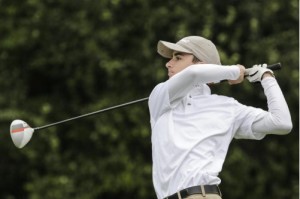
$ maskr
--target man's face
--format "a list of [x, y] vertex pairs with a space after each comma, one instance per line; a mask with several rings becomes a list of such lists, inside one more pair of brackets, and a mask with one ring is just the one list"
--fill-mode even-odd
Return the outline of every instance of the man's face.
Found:
[[193, 61], [194, 56], [191, 54], [183, 53], [179, 52], [175, 52], [174, 51], [173, 56], [166, 64], [166, 66], [168, 70], [168, 75], [170, 79], [173, 75], [174, 75], [178, 73], [189, 66], [193, 64], [194, 64]]

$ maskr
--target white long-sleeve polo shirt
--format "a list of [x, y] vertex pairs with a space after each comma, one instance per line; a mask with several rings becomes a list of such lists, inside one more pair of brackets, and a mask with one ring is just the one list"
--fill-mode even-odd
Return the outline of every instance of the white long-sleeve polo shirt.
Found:
[[163, 198], [173, 194], [178, 191], [188, 187], [200, 185], [220, 184], [221, 180], [219, 179], [218, 175], [222, 168], [228, 149], [230, 143], [233, 138], [254, 139], [262, 139], [266, 134], [271, 133], [284, 134], [289, 132], [292, 126], [289, 111], [284, 98], [275, 78], [265, 78], [262, 82], [268, 100], [269, 112], [256, 108], [243, 105], [234, 99], [229, 97], [217, 95], [211, 95], [210, 90], [206, 83], [219, 81], [225, 79], [236, 80], [239, 76], [239, 68], [236, 66], [222, 66], [206, 64], [202, 64], [189, 67], [174, 76], [167, 81], [156, 86], [152, 92], [149, 99], [149, 105], [152, 134], [153, 178], [154, 187], [158, 198]]

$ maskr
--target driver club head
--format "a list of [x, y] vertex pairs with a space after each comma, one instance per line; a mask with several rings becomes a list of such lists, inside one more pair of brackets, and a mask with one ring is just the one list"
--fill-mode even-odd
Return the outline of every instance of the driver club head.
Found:
[[10, 134], [12, 139], [15, 146], [19, 148], [23, 148], [30, 140], [34, 131], [34, 129], [30, 127], [27, 123], [21, 120], [17, 119], [12, 122], [10, 126]]

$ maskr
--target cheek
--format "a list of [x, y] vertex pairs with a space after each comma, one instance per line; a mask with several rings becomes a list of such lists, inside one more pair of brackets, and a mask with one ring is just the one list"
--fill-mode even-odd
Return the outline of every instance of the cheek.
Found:
[[184, 61], [186, 62], [182, 62], [177, 64], [173, 67], [173, 70], [176, 74], [177, 73], [183, 70], [189, 66], [193, 64], [194, 63], [192, 63], [189, 61]]
[[183, 66], [182, 64], [179, 68], [178, 67], [179, 71], [181, 71], [188, 67], [190, 65], [185, 64]]

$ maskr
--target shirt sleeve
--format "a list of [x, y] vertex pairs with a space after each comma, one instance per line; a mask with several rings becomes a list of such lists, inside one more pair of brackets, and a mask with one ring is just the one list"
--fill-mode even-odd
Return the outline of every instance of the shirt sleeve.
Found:
[[218, 82], [222, 80], [237, 80], [240, 74], [240, 69], [236, 65], [232, 66], [225, 66], [210, 64], [196, 64], [188, 67], [179, 73], [175, 75], [166, 82], [169, 95], [170, 104], [173, 106], [185, 96], [186, 96], [191, 89], [197, 84], [203, 84], [215, 82]]
[[155, 87], [151, 93], [149, 98], [149, 102], [150, 116], [153, 123], [158, 117], [171, 108], [176, 106], [180, 101], [184, 97], [188, 94], [193, 87], [198, 84], [204, 84], [213, 82], [217, 82], [223, 80], [237, 80], [240, 74], [240, 69], [236, 65], [230, 66], [223, 66], [211, 64], [196, 64], [188, 67], [165, 82], [160, 84]]
[[268, 112], [265, 112], [257, 117], [252, 126], [252, 130], [257, 134], [286, 134], [290, 132], [292, 128], [292, 123], [289, 109], [283, 94], [275, 78], [269, 77], [262, 80], [262, 85], [264, 89], [264, 92], [267, 98], [268, 106]]
[[150, 95], [148, 102], [148, 104], [150, 115], [151, 124], [154, 125], [155, 121], [163, 114], [169, 110], [170, 110], [171, 107], [169, 99], [169, 94], [167, 91], [167, 86], [169, 86], [165, 83], [160, 83], [154, 88]]
[[264, 89], [265, 94], [267, 98], [268, 106], [268, 111], [257, 108], [246, 106], [239, 104], [238, 109], [236, 123], [238, 127], [237, 131], [234, 137], [238, 139], [262, 139], [265, 135], [270, 134], [286, 134], [290, 132], [292, 128], [291, 116], [286, 102], [281, 90], [275, 78], [271, 77], [262, 80], [262, 85]]

